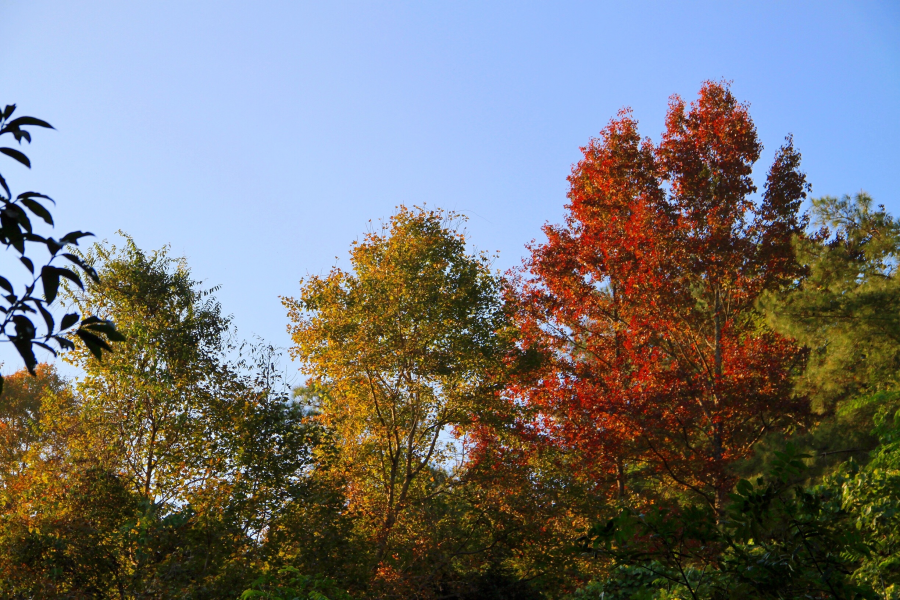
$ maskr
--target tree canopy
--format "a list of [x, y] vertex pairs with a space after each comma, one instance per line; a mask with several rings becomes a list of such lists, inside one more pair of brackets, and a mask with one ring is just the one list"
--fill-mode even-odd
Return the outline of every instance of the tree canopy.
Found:
[[459, 460], [448, 437], [462, 432], [497, 390], [496, 376], [504, 348], [496, 333], [504, 327], [504, 316], [498, 295], [500, 280], [491, 273], [487, 255], [467, 253], [464, 236], [453, 225], [461, 218], [451, 213], [402, 207], [380, 230], [371, 232], [351, 250], [352, 273], [334, 269], [325, 277], [312, 277], [302, 284], [301, 299], [285, 299], [294, 341], [293, 355], [301, 359], [317, 394], [317, 417], [333, 434], [351, 507], [372, 521], [373, 569], [397, 568], [384, 562], [395, 549], [395, 530], [404, 520], [422, 519], [421, 504], [448, 491], [458, 477], [451, 464]]
[[755, 442], [767, 431], [800, 425], [805, 403], [791, 394], [791, 372], [803, 360], [800, 347], [763, 325], [753, 304], [762, 292], [789, 284], [802, 271], [791, 250], [791, 238], [803, 235], [804, 220], [799, 209], [808, 188], [790, 137], [776, 155], [758, 205], [750, 197], [757, 189], [749, 175], [762, 149], [747, 107], [737, 102], [726, 84], [706, 83], [690, 108], [678, 96], [672, 98], [661, 143], [641, 139], [630, 111], [622, 111], [583, 152], [585, 158], [573, 168], [565, 225], [544, 227], [548, 242], [534, 246], [515, 298], [521, 345], [545, 356], [538, 373], [530, 373], [514, 392], [535, 409], [535, 427], [541, 428], [546, 441], [579, 453], [592, 478], [613, 481], [619, 497], [627, 493], [629, 479], [659, 478], [663, 489], [681, 489], [721, 510], [734, 481], [727, 467], [750, 453]]
[[[0, 388], [0, 598], [418, 600], [770, 599], [900, 599], [900, 323], [897, 263], [900, 252], [900, 224], [868, 195], [812, 198], [790, 135], [776, 152], [763, 183], [751, 177], [763, 149], [749, 110], [724, 82], [706, 82], [693, 103], [673, 95], [661, 139], [641, 138], [633, 112], [624, 109], [586, 146], [571, 173], [564, 222], [546, 225], [520, 268], [501, 275], [465, 235], [465, 218], [453, 212], [402, 206], [350, 245], [349, 266], [303, 279], [297, 297], [284, 297], [293, 366], [265, 341], [243, 342], [215, 295], [169, 247], [147, 252], [130, 236], [78, 250], [80, 231], [55, 239], [35, 234], [32, 216], [52, 224], [45, 196], [29, 191], [14, 197], [0, 176], [0, 235], [30, 273], [23, 288], [2, 277], [4, 322], [0, 337], [14, 344], [26, 364]], [[49, 124], [5, 109], [0, 116], [0, 133], [21, 142]], [[66, 378], [32, 349], [60, 350], [75, 372]], [[34, 243], [50, 251], [49, 263], [35, 268]], [[21, 150], [0, 147], [0, 153], [29, 167]], [[57, 326], [54, 303], [67, 305]]]

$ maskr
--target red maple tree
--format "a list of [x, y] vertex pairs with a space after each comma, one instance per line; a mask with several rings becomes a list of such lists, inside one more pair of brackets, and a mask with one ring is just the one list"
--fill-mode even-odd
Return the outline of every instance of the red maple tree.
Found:
[[719, 509], [734, 481], [727, 467], [748, 454], [753, 443], [766, 432], [793, 424], [804, 412], [805, 401], [791, 396], [790, 372], [803, 357], [797, 346], [764, 327], [753, 307], [763, 290], [783, 286], [801, 274], [791, 248], [792, 235], [803, 235], [806, 222], [799, 209], [808, 187], [790, 136], [777, 152], [760, 199], [750, 174], [762, 148], [746, 105], [738, 102], [725, 82], [706, 82], [689, 108], [679, 96], [671, 97], [664, 134], [659, 145], [641, 137], [631, 112], [625, 109], [583, 150], [584, 158], [572, 169], [565, 224], [545, 227], [546, 243], [535, 246], [517, 283], [513, 300], [522, 349], [536, 350], [545, 360], [510, 386], [509, 396], [531, 409], [533, 417], [525, 428], [539, 439], [578, 456], [577, 464], [611, 494], [625, 495], [635, 474], [656, 478], [692, 492]]

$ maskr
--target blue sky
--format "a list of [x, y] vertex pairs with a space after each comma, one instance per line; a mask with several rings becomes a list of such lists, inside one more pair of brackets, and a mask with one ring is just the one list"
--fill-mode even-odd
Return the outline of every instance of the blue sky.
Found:
[[218, 296], [245, 338], [255, 335], [287, 347], [286, 318], [277, 296], [296, 294], [300, 277], [346, 264], [347, 249], [372, 220], [389, 216], [397, 204], [426, 204], [468, 214], [471, 240], [480, 249], [499, 252], [498, 269], [516, 265], [544, 222], [561, 220], [567, 176], [582, 147], [622, 106], [632, 106], [644, 134], [658, 140], [669, 94], [693, 99], [703, 79], [732, 79], [734, 93], [749, 104], [765, 148], [761, 173], [786, 134], [793, 133], [815, 195], [852, 193], [864, 188], [896, 214], [900, 213], [896, 176], [900, 155], [900, 2], [811, 2], [485, 2], [65, 2], [0, 0], [0, 103], [18, 103], [21, 112], [49, 120], [59, 131], [38, 133], [30, 150], [32, 173], [7, 161], [3, 169], [14, 190], [35, 189], [54, 196], [59, 230], [90, 229], [102, 240], [122, 228], [147, 250], [166, 244], [187, 257], [197, 277], [222, 288]]

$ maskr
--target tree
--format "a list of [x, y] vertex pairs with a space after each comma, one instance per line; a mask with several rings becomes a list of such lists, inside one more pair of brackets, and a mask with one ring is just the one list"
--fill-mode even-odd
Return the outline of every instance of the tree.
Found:
[[808, 457], [789, 444], [773, 461], [770, 472], [754, 481], [740, 480], [722, 515], [702, 506], [687, 507], [657, 506], [641, 513], [627, 509], [609, 521], [593, 528], [583, 540], [585, 549], [613, 561], [616, 567], [607, 579], [593, 583], [574, 595], [578, 599], [671, 598], [713, 599], [724, 598], [767, 598], [878, 599], [897, 598], [900, 591], [900, 570], [896, 556], [900, 548], [900, 472], [858, 468], [852, 461], [817, 485], [805, 487], [796, 484]]
[[309, 384], [318, 393], [317, 418], [333, 432], [339, 468], [353, 509], [360, 511], [373, 526], [373, 569], [394, 568], [383, 563], [398, 546], [394, 541], [398, 527], [408, 528], [416, 519], [409, 514], [451, 488], [456, 476], [445, 472], [451, 461], [451, 446], [445, 441], [454, 428], [464, 429], [484, 403], [489, 403], [495, 390], [491, 376], [504, 351], [498, 334], [505, 322], [498, 293], [500, 282], [490, 271], [488, 256], [467, 254], [464, 236], [454, 228], [457, 214], [402, 207], [380, 231], [371, 232], [351, 249], [351, 273], [335, 268], [327, 275], [303, 281], [300, 299], [285, 298], [294, 344], [291, 355], [302, 360]]
[[766, 314], [772, 326], [813, 350], [804, 380], [809, 393], [815, 396], [822, 410], [829, 410], [837, 400], [869, 393], [897, 390], [900, 385], [900, 312], [896, 308], [900, 302], [900, 280], [897, 275], [897, 262], [900, 257], [900, 224], [880, 206], [875, 208], [872, 198], [863, 192], [853, 197], [824, 197], [811, 200], [815, 223], [823, 228], [815, 238], [799, 238], [796, 243], [798, 259], [809, 271], [795, 288], [766, 295]]
[[229, 318], [223, 315], [220, 303], [193, 278], [185, 260], [171, 257], [166, 248], [146, 254], [126, 235], [124, 247], [95, 244], [85, 258], [105, 278], [89, 283], [83, 293], [68, 290], [77, 307], [115, 318], [128, 337], [117, 352], [102, 362], [92, 360], [88, 351], [74, 352], [67, 358], [86, 372], [77, 385], [87, 418], [96, 421], [97, 448], [104, 448], [139, 495], [157, 504], [175, 506], [223, 489], [261, 504], [256, 507], [264, 513], [277, 511], [299, 476], [310, 464], [315, 431], [302, 423], [304, 416], [300, 406], [292, 402], [276, 371], [274, 349], [264, 346], [235, 345]]
[[[64, 334], [69, 333], [79, 338], [97, 358], [101, 358], [103, 352], [112, 350], [107, 341], [120, 341], [121, 337], [111, 322], [101, 320], [94, 316], [87, 317], [74, 329], [80, 318], [79, 313], [67, 313], [57, 325], [48, 308], [56, 298], [61, 277], [82, 288], [82, 276], [96, 280], [96, 272], [76, 254], [66, 251], [68, 246], [77, 246], [79, 240], [92, 234], [79, 231], [68, 232], [58, 240], [35, 233], [29, 214], [38, 217], [50, 225], [54, 224], [51, 213], [41, 201], [53, 202], [49, 196], [31, 191], [20, 193], [14, 198], [4, 177], [0, 174], [0, 242], [14, 249], [19, 255], [19, 259], [32, 276], [30, 283], [26, 283], [22, 292], [18, 294], [9, 279], [0, 275], [0, 286], [6, 293], [0, 306], [3, 316], [0, 326], [0, 339], [12, 343], [23, 360], [28, 370], [33, 376], [38, 362], [33, 349], [39, 347], [55, 355], [58, 349], [70, 349], [75, 346]], [[25, 127], [53, 128], [49, 123], [33, 117], [23, 116], [12, 119], [16, 105], [7, 105], [0, 115], [0, 136], [11, 134], [20, 145], [23, 140], [31, 143], [31, 133]], [[44, 246], [51, 258], [37, 273], [29, 244]], [[30, 168], [30, 161], [26, 155], [16, 148], [0, 147], [1, 153]], [[41, 315], [45, 329], [41, 335], [31, 316]], [[57, 259], [65, 261], [66, 267], [54, 263]], [[40, 283], [43, 298], [36, 292]], [[0, 375], [0, 391], [4, 380]]]
[[900, 448], [900, 381], [897, 374], [900, 367], [900, 284], [896, 267], [900, 252], [900, 224], [881, 206], [875, 206], [871, 197], [862, 192], [851, 198], [824, 197], [812, 199], [813, 223], [821, 229], [814, 235], [799, 238], [794, 242], [798, 260], [807, 270], [807, 274], [788, 289], [766, 293], [761, 302], [768, 323], [781, 334], [792, 337], [807, 348], [810, 356], [801, 377], [797, 377], [797, 388], [812, 399], [818, 423], [803, 440], [794, 439], [814, 454], [831, 459], [817, 461], [821, 468], [832, 467], [852, 456], [857, 461], [868, 462], [870, 450], [878, 446], [877, 464], [898, 466], [895, 450]]
[[790, 374], [803, 361], [799, 347], [763, 326], [753, 304], [763, 291], [786, 285], [803, 271], [793, 257], [791, 238], [802, 234], [805, 222], [798, 210], [808, 188], [790, 137], [778, 151], [760, 201], [754, 203], [751, 170], [762, 149], [747, 108], [735, 99], [727, 84], [707, 82], [690, 108], [676, 95], [671, 100], [661, 143], [641, 139], [629, 110], [621, 112], [583, 152], [585, 158], [573, 168], [565, 225], [544, 227], [548, 242], [535, 246], [518, 287], [517, 312], [521, 347], [545, 358], [510, 391], [536, 411], [534, 426], [546, 442], [579, 453], [586, 473], [604, 494], [624, 496], [629, 485], [657, 478], [670, 484], [655, 493], [688, 492], [721, 511], [734, 479], [727, 469], [767, 431], [797, 424], [806, 406], [801, 399], [792, 399]]
[[668, 502], [640, 511], [626, 507], [619, 515], [592, 529], [583, 540], [586, 549], [616, 565], [610, 576], [583, 588], [576, 598], [675, 597], [710, 598], [897, 598], [900, 591], [900, 564], [895, 558], [900, 550], [900, 460], [900, 393], [897, 389], [896, 369], [898, 360], [896, 259], [900, 245], [900, 225], [865, 193], [853, 197], [812, 199], [813, 224], [822, 228], [810, 235], [794, 237], [794, 249], [804, 274], [785, 288], [766, 291], [759, 301], [767, 320], [778, 332], [795, 338], [809, 349], [810, 358], [794, 385], [817, 402], [816, 427], [785, 439], [780, 435], [769, 436], [757, 444], [755, 457], [740, 466], [743, 472], [763, 474], [738, 481], [723, 514], [702, 506], [679, 506]]
[[84, 377], [69, 386], [42, 365], [36, 369], [41, 378], [24, 378], [22, 373], [10, 376], [11, 414], [0, 417], [12, 446], [10, 465], [3, 463], [0, 497], [0, 584], [19, 594], [106, 598], [161, 597], [219, 598], [239, 595], [259, 573], [265, 557], [277, 557], [279, 549], [268, 547], [267, 532], [295, 502], [303, 502], [317, 429], [304, 423], [305, 413], [279, 386], [271, 348], [231, 347], [228, 323], [216, 299], [193, 279], [185, 261], [170, 257], [166, 249], [145, 254], [128, 237], [123, 248], [97, 243], [82, 259], [103, 277], [86, 283], [85, 291], [65, 290], [79, 308], [117, 319], [129, 337], [101, 362], [83, 347], [65, 356], [83, 369]]
[[138, 499], [124, 488], [121, 479], [91, 459], [84, 423], [78, 418], [79, 407], [70, 385], [49, 365], [39, 364], [33, 377], [24, 369], [9, 376], [1, 398], [7, 411], [2, 420], [4, 450], [0, 456], [0, 587], [5, 597], [31, 596], [106, 597], [105, 592], [124, 576], [121, 529], [135, 516]]
[[228, 469], [217, 449], [222, 436], [214, 434], [218, 409], [227, 403], [227, 373], [221, 362], [228, 325], [219, 304], [196, 285], [185, 262], [168, 256], [165, 249], [146, 255], [126, 236], [124, 248], [95, 244], [85, 256], [85, 263], [94, 265], [105, 278], [89, 282], [84, 292], [68, 291], [76, 308], [116, 319], [127, 338], [116, 354], [101, 362], [92, 360], [89, 351], [76, 351], [66, 358], [86, 373], [77, 386], [90, 417], [96, 421], [97, 448], [104, 448], [136, 492], [156, 503], [175, 504], [187, 501], [192, 493]]
[[61, 394], [66, 390], [66, 384], [52, 365], [42, 363], [35, 366], [35, 374], [31, 375], [27, 370], [14, 373], [6, 377], [5, 385], [0, 393], [0, 481], [5, 481], [19, 473], [22, 463], [22, 457], [28, 453], [34, 445], [43, 442], [39, 424], [41, 420], [43, 399], [47, 394]]

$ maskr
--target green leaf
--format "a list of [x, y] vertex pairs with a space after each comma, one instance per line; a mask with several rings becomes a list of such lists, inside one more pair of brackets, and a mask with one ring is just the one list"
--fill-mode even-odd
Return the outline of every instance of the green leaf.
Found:
[[102, 360], [102, 354], [104, 350], [108, 351], [112, 351], [112, 349], [107, 342], [100, 337], [82, 328], [80, 328], [74, 333], [79, 337], [89, 350], [98, 360]]
[[30, 162], [26, 155], [20, 151], [15, 149], [6, 147], [0, 148], [0, 153], [4, 154], [10, 157], [24, 165], [29, 168], [31, 167]]
[[[13, 134], [17, 142], [21, 144], [21, 140], [24, 139], [29, 143], [32, 141], [30, 132], [29, 131], [16, 128], [8, 131]], [[5, 128], [3, 132], [7, 132]]]
[[60, 325], [60, 330], [63, 330], [67, 329], [79, 321], [79, 313], [67, 313], [62, 319]]
[[4, 242], [13, 245], [20, 253], [24, 253], [24, 238], [19, 228], [19, 224], [16, 219], [12, 218], [5, 209], [0, 212], [0, 231], [4, 238]]
[[66, 278], [71, 281], [81, 289], [83, 290], [84, 288], [83, 282], [77, 274], [71, 270], [67, 268], [56, 268], [58, 275]]
[[24, 236], [26, 241], [35, 243], [46, 244], [46, 238], [40, 235], [33, 233], [28, 233]]
[[96, 317], [89, 317], [89, 319], [95, 319], [88, 322], [87, 318], [82, 324], [82, 327], [91, 331], [104, 334], [110, 341], [124, 341], [127, 339], [116, 328], [114, 322], [107, 320], [101, 320]]
[[31, 340], [21, 340], [13, 338], [11, 341], [25, 363], [26, 367], [31, 375], [36, 375], [35, 368], [37, 364], [37, 361], [33, 351]]
[[45, 121], [33, 117], [23, 116], [10, 121], [7, 125], [9, 127], [35, 126], [52, 129], [56, 129], [54, 127]]
[[46, 238], [44, 242], [47, 248], [51, 255], [55, 256], [63, 246], [58, 243], [51, 236], [50, 238]]
[[89, 232], [74, 231], [66, 234], [59, 240], [60, 244], [65, 245], [71, 244], [78, 246], [78, 240], [84, 237], [91, 237], [94, 235]]
[[0, 287], [7, 291], [11, 294], [14, 294], [14, 290], [12, 286], [8, 280], [4, 277], [0, 276]]
[[29, 233], [32, 231], [30, 220], [24, 209], [15, 204], [8, 204], [4, 209], [5, 213], [16, 221]]
[[43, 267], [41, 270], [41, 277], [45, 299], [48, 303], [52, 303], [55, 299], [57, 295], [60, 279], [61, 269], [49, 265]]
[[47, 329], [48, 334], [52, 333], [54, 329], [54, 320], [51, 314], [47, 310], [44, 305], [40, 300], [35, 299], [34, 302], [35, 306], [37, 307], [45, 322]]
[[29, 270], [33, 275], [34, 272], [34, 267], [33, 263], [28, 257], [22, 256], [19, 259]]
[[117, 342], [122, 342], [127, 341], [127, 337], [116, 329], [114, 329], [106, 333], [109, 340]]
[[21, 198], [20, 200], [32, 213], [41, 218], [48, 224], [53, 225], [54, 223], [50, 212], [38, 202], [29, 198]]
[[30, 192], [25, 192], [18, 195], [16, 199], [35, 198], [40, 198], [45, 199], [49, 201], [55, 205], [55, 201], [50, 197], [46, 195], [40, 193], [34, 192], [28, 191]]
[[34, 338], [36, 330], [33, 324], [29, 318], [23, 315], [16, 315], [11, 318], [14, 323], [16, 331], [15, 338], [25, 340], [30, 340]]
[[61, 256], [77, 266], [94, 281], [99, 281], [99, 278], [94, 268], [90, 265], [86, 263], [77, 255], [70, 253], [63, 253]]
[[66, 350], [71, 350], [75, 347], [74, 343], [70, 340], [66, 338], [61, 336], [56, 335], [51, 338], [63, 349]]
[[11, 197], [11, 193], [9, 188], [4, 178], [0, 174], [0, 187], [2, 187], [5, 191], [8, 199]]
[[52, 354], [54, 356], [58, 356], [57, 350], [47, 344], [38, 341], [34, 341], [33, 344], [34, 345], [38, 346], [46, 350]]

